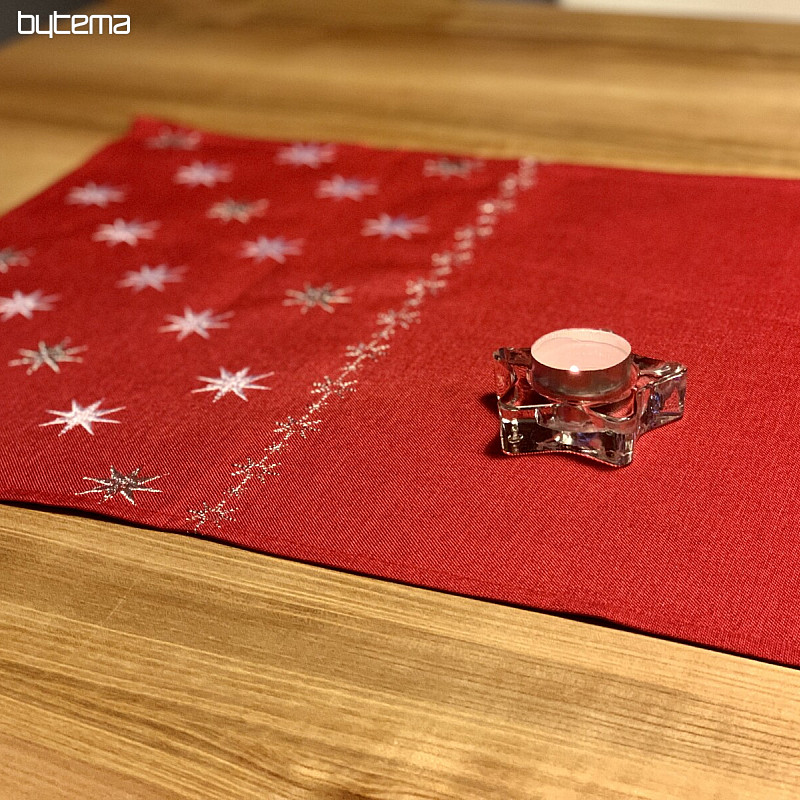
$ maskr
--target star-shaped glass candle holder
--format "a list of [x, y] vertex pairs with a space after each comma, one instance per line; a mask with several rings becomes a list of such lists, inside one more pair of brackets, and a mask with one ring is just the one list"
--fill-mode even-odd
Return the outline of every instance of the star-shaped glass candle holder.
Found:
[[617, 364], [596, 369], [579, 369], [574, 365], [536, 357], [537, 345], [548, 337], [543, 337], [531, 348], [500, 348], [494, 355], [501, 446], [504, 453], [514, 455], [547, 452], [576, 453], [615, 467], [626, 466], [632, 462], [635, 442], [644, 433], [683, 417], [687, 370], [684, 365], [633, 354], [625, 340], [612, 334], [581, 329], [568, 329], [547, 336], [579, 332], [607, 335], [627, 344], [627, 353]]

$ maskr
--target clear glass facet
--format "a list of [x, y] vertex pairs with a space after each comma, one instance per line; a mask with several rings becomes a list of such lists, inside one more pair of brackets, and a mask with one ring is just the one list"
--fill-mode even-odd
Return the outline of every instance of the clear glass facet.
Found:
[[504, 453], [514, 455], [542, 452], [572, 452], [592, 458], [613, 466], [625, 466], [632, 461], [635, 442], [641, 434], [681, 418], [683, 414], [686, 383], [686, 367], [680, 363], [662, 361], [633, 354], [633, 381], [631, 387], [614, 399], [593, 400], [557, 399], [544, 396], [537, 391], [532, 380], [533, 359], [528, 348], [502, 348], [494, 353], [501, 447]]

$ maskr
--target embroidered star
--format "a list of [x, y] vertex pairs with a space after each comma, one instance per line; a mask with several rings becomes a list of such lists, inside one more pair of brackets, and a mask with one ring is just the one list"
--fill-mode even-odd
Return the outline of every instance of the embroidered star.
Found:
[[445, 158], [438, 159], [427, 159], [424, 164], [424, 168], [423, 172], [426, 177], [440, 177], [444, 179], [448, 179], [452, 176], [467, 179], [474, 170], [478, 169], [482, 166], [481, 162], [468, 159], [461, 159], [453, 160]]
[[352, 298], [345, 294], [350, 290], [346, 288], [333, 289], [331, 284], [325, 284], [320, 287], [313, 287], [305, 282], [303, 291], [295, 290], [287, 290], [283, 305], [288, 306], [300, 306], [301, 313], [306, 314], [310, 308], [319, 307], [329, 313], [333, 313], [335, 304], [352, 303]]
[[144, 265], [137, 271], [128, 271], [123, 279], [116, 283], [117, 287], [131, 288], [136, 294], [147, 288], [152, 288], [160, 292], [164, 291], [166, 283], [177, 283], [182, 281], [181, 275], [186, 267], [178, 267], [172, 268], [164, 264], [154, 266]]
[[78, 495], [83, 495], [97, 493], [103, 495], [99, 502], [106, 502], [119, 494], [131, 504], [135, 504], [134, 492], [147, 492], [160, 493], [162, 490], [149, 487], [145, 485], [163, 476], [144, 477], [140, 475], [141, 468], [137, 468], [127, 474], [117, 470], [112, 464], [109, 478], [101, 478], [83, 477], [84, 481], [94, 482], [98, 485], [85, 491], [74, 493]]
[[278, 164], [290, 164], [296, 166], [307, 166], [314, 169], [318, 168], [324, 163], [331, 163], [334, 159], [336, 150], [334, 146], [329, 144], [322, 145], [314, 143], [295, 143], [288, 147], [285, 147], [278, 151], [276, 158]]
[[419, 305], [427, 294], [435, 295], [447, 285], [446, 281], [438, 278], [433, 279], [423, 278], [407, 281], [406, 292], [410, 298], [407, 302], [415, 305]]
[[18, 315], [31, 319], [34, 311], [52, 311], [52, 303], [59, 299], [57, 295], [44, 296], [41, 290], [37, 290], [29, 294], [24, 294], [18, 290], [14, 290], [11, 297], [0, 297], [0, 320], [4, 322]]
[[179, 167], [174, 178], [175, 183], [195, 187], [200, 186], [213, 187], [220, 182], [229, 182], [231, 178], [231, 171], [228, 167], [224, 167], [211, 162], [194, 161], [191, 165]]
[[205, 501], [202, 505], [200, 509], [190, 509], [187, 521], [196, 523], [195, 528], [197, 530], [203, 525], [210, 521], [220, 530], [223, 522], [234, 520], [234, 510], [225, 507], [225, 501], [221, 501], [211, 508]]
[[36, 350], [20, 349], [18, 352], [21, 358], [10, 361], [8, 366], [29, 366], [25, 374], [30, 375], [43, 366], [47, 366], [56, 373], [60, 372], [59, 364], [65, 362], [82, 362], [82, 358], [75, 355], [86, 350], [86, 346], [76, 347], [67, 347], [69, 340], [65, 339], [59, 344], [49, 346], [43, 341], [39, 342]]
[[360, 343], [356, 345], [351, 345], [346, 348], [346, 354], [347, 358], [355, 360], [361, 360], [367, 358], [374, 360], [386, 354], [389, 350], [389, 345], [381, 344], [374, 342], [368, 343]]
[[309, 433], [316, 432], [321, 422], [321, 420], [315, 418], [305, 417], [297, 419], [290, 415], [283, 421], [277, 422], [273, 432], [280, 435], [285, 439], [288, 439], [296, 433], [305, 439]]
[[210, 339], [209, 330], [214, 329], [229, 328], [228, 323], [223, 321], [232, 317], [234, 312], [228, 312], [221, 314], [214, 314], [213, 310], [207, 309], [196, 313], [188, 307], [185, 307], [183, 316], [168, 315], [164, 318], [171, 324], [159, 328], [159, 332], [178, 332], [177, 340], [181, 341], [194, 332], [203, 338]]
[[260, 236], [254, 241], [247, 241], [243, 243], [241, 257], [252, 258], [259, 263], [268, 258], [281, 264], [285, 263], [287, 255], [300, 255], [304, 240], [300, 239], [287, 240], [280, 236], [273, 238]]
[[29, 265], [28, 252], [22, 251], [12, 247], [0, 248], [0, 273], [7, 273], [12, 266], [25, 266]]
[[207, 213], [208, 218], [218, 219], [226, 223], [232, 220], [238, 221], [244, 223], [249, 222], [252, 217], [257, 216], [263, 216], [264, 212], [268, 206], [268, 201], [264, 199], [250, 202], [228, 199], [223, 202], [216, 203], [211, 207]]
[[119, 188], [108, 185], [98, 185], [91, 181], [83, 186], [72, 188], [66, 198], [66, 202], [70, 204], [77, 204], [85, 206], [95, 205], [102, 208], [106, 208], [110, 202], [120, 202], [124, 200], [125, 196], [124, 191]]
[[136, 246], [140, 239], [154, 239], [154, 231], [161, 223], [154, 221], [146, 223], [141, 223], [136, 220], [128, 221], [118, 218], [111, 224], [101, 224], [93, 235], [93, 241], [105, 241], [110, 247], [120, 243], [124, 243], [130, 246]]
[[263, 390], [268, 390], [272, 387], [256, 385], [256, 381], [273, 376], [274, 372], [257, 375], [249, 375], [249, 366], [234, 373], [229, 371], [223, 367], [220, 367], [220, 375], [216, 378], [211, 378], [200, 376], [196, 379], [208, 383], [205, 387], [192, 390], [193, 393], [206, 392], [216, 392], [212, 402], [216, 402], [228, 393], [232, 393], [244, 401], [248, 400], [245, 392], [252, 389]]
[[377, 182], [373, 180], [367, 181], [356, 178], [345, 178], [340, 175], [335, 175], [329, 180], [324, 180], [319, 183], [316, 192], [316, 196], [322, 198], [332, 198], [338, 200], [345, 198], [361, 201], [365, 195], [373, 195], [377, 193]]
[[357, 384], [357, 380], [345, 380], [344, 377], [333, 379], [328, 376], [323, 376], [322, 380], [314, 382], [312, 385], [311, 394], [320, 395], [324, 398], [328, 397], [332, 394], [342, 398], [349, 392], [354, 392]]
[[201, 139], [200, 133], [193, 131], [188, 131], [174, 130], [163, 126], [155, 137], [150, 137], [147, 141], [147, 146], [153, 149], [195, 150], [199, 144]]
[[400, 311], [390, 310], [380, 313], [377, 318], [377, 325], [381, 327], [388, 328], [400, 327], [407, 330], [411, 324], [419, 321], [420, 317], [419, 312], [402, 309]]
[[396, 236], [408, 240], [415, 234], [428, 232], [429, 228], [425, 217], [408, 219], [405, 215], [393, 217], [383, 212], [378, 219], [366, 219], [362, 231], [362, 236], [379, 236], [384, 240]]
[[453, 253], [449, 251], [445, 251], [440, 253], [434, 253], [431, 257], [432, 265], [438, 270], [438, 274], [450, 274], [452, 271], [451, 267], [453, 262]]
[[59, 436], [77, 427], [81, 427], [90, 434], [95, 435], [91, 425], [95, 423], [108, 423], [119, 424], [119, 420], [105, 419], [106, 416], [124, 409], [124, 407], [104, 410], [100, 408], [102, 400], [97, 401], [87, 406], [82, 406], [73, 399], [71, 403], [71, 410], [65, 411], [47, 410], [47, 413], [54, 415], [56, 419], [40, 424], [40, 427], [55, 425], [64, 425], [63, 429], [59, 432]]
[[234, 469], [231, 474], [238, 477], [247, 478], [257, 477], [261, 483], [265, 483], [265, 479], [267, 475], [276, 475], [280, 466], [279, 461], [268, 463], [268, 459], [263, 459], [256, 463], [252, 458], [248, 457], [244, 462], [233, 464]]

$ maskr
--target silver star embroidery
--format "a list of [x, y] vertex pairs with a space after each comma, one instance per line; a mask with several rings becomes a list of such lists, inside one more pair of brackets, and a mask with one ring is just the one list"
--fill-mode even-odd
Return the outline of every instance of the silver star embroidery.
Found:
[[31, 319], [34, 311], [52, 311], [52, 303], [59, 299], [57, 295], [44, 296], [41, 290], [37, 290], [29, 294], [24, 294], [18, 290], [14, 290], [11, 297], [0, 297], [0, 320], [4, 322], [18, 315]]
[[329, 180], [324, 180], [320, 182], [316, 191], [316, 196], [322, 198], [331, 198], [340, 200], [344, 198], [361, 201], [365, 195], [373, 195], [377, 193], [377, 182], [373, 180], [366, 181], [355, 178], [346, 179], [340, 175], [335, 175]]
[[160, 493], [162, 490], [149, 487], [145, 485], [163, 476], [144, 477], [140, 475], [141, 468], [137, 468], [126, 474], [110, 466], [110, 478], [101, 478], [83, 477], [84, 481], [94, 482], [98, 485], [83, 492], [75, 492], [77, 496], [97, 493], [103, 495], [99, 502], [105, 502], [120, 494], [131, 504], [135, 504], [134, 492], [147, 492]]
[[55, 425], [64, 425], [63, 429], [59, 432], [59, 436], [77, 427], [81, 427], [90, 434], [95, 435], [91, 425], [95, 423], [108, 423], [119, 424], [119, 420], [105, 419], [107, 415], [123, 410], [124, 407], [104, 410], [100, 409], [102, 399], [87, 406], [82, 406], [73, 399], [70, 411], [63, 411], [47, 410], [47, 413], [54, 415], [56, 419], [40, 424], [40, 427]]
[[162, 127], [157, 135], [147, 140], [147, 146], [153, 149], [195, 150], [199, 144], [201, 139], [200, 133], [193, 131], [174, 130], [166, 127]]
[[110, 202], [120, 202], [124, 200], [125, 196], [124, 191], [119, 188], [108, 185], [98, 185], [91, 181], [83, 186], [72, 188], [67, 196], [66, 201], [69, 204], [76, 204], [86, 206], [94, 205], [102, 208], [106, 208]]
[[311, 394], [320, 395], [324, 398], [328, 397], [333, 394], [340, 398], [344, 397], [346, 393], [355, 391], [357, 380], [346, 380], [341, 377], [334, 380], [328, 376], [324, 376], [323, 379], [312, 384]]
[[407, 281], [406, 293], [412, 298], [407, 302], [419, 305], [427, 294], [436, 295], [438, 291], [446, 286], [446, 281], [438, 279], [417, 278], [419, 279]]
[[482, 162], [466, 159], [451, 160], [446, 158], [429, 159], [424, 162], [424, 175], [427, 177], [440, 177], [444, 179], [448, 179], [452, 176], [467, 179], [473, 171], [482, 167]]
[[242, 463], [238, 463], [234, 464], [233, 476], [250, 478], [254, 476], [263, 484], [267, 475], [276, 475], [280, 466], [279, 462], [267, 463], [264, 461], [255, 462], [249, 457]]
[[110, 247], [120, 243], [124, 243], [130, 246], [136, 246], [140, 239], [154, 239], [154, 230], [161, 224], [155, 221], [145, 223], [141, 223], [136, 220], [128, 221], [118, 218], [111, 224], [101, 224], [93, 235], [93, 241], [105, 241]]
[[383, 212], [378, 218], [365, 220], [362, 232], [362, 236], [380, 236], [383, 241], [393, 236], [407, 240], [411, 239], [413, 234], [420, 234], [428, 232], [429, 228], [425, 217], [415, 218], [408, 218], [404, 215], [393, 217]]
[[224, 320], [233, 317], [233, 312], [228, 312], [216, 315], [210, 308], [196, 313], [191, 308], [185, 307], [183, 316], [168, 315], [164, 318], [171, 324], [159, 328], [159, 332], [178, 332], [177, 340], [181, 341], [191, 334], [194, 333], [206, 339], [210, 339], [209, 330], [226, 328], [230, 327]]
[[67, 347], [69, 340], [66, 339], [59, 344], [49, 346], [43, 341], [39, 342], [36, 350], [21, 349], [18, 351], [21, 358], [10, 361], [8, 366], [29, 366], [25, 374], [30, 375], [35, 372], [41, 367], [46, 365], [56, 373], [60, 372], [59, 364], [65, 362], [82, 362], [82, 358], [75, 355], [86, 350], [86, 346], [76, 347]]
[[229, 393], [233, 393], [242, 400], [247, 401], [246, 391], [251, 389], [268, 390], [272, 387], [256, 385], [256, 381], [273, 376], [274, 372], [258, 375], [249, 375], [249, 366], [234, 373], [229, 371], [223, 367], [220, 367], [220, 375], [217, 379], [200, 376], [196, 379], [206, 382], [207, 386], [192, 390], [193, 393], [208, 392], [216, 392], [212, 402], [216, 403], [219, 399]]
[[26, 266], [30, 264], [28, 255], [31, 251], [22, 251], [12, 247], [0, 248], [0, 273], [7, 273], [12, 266]]
[[360, 360], [367, 358], [374, 360], [381, 356], [385, 355], [389, 349], [388, 345], [371, 342], [367, 343], [360, 343], [356, 345], [351, 345], [346, 348], [346, 355], [348, 359]]
[[218, 219], [226, 223], [233, 220], [245, 223], [249, 222], [252, 217], [259, 216], [263, 216], [264, 212], [268, 206], [268, 201], [262, 199], [250, 202], [227, 199], [226, 201], [213, 204], [207, 213], [208, 218]]
[[320, 423], [320, 419], [297, 419], [291, 416], [287, 416], [286, 420], [281, 422], [276, 423], [274, 433], [281, 435], [286, 439], [290, 438], [292, 435], [297, 434], [303, 438], [307, 438], [308, 434], [316, 431]]
[[400, 327], [407, 330], [412, 323], [419, 322], [420, 316], [419, 312], [402, 309], [400, 311], [390, 310], [380, 313], [377, 318], [377, 326], [388, 328]]
[[137, 271], [128, 271], [123, 279], [117, 282], [117, 286], [123, 288], [131, 288], [136, 294], [147, 288], [152, 288], [160, 292], [164, 291], [166, 283], [177, 283], [182, 281], [182, 274], [186, 267], [170, 267], [164, 264], [154, 266], [144, 265]]
[[307, 166], [314, 169], [318, 168], [324, 163], [329, 163], [333, 161], [335, 156], [335, 146], [328, 144], [322, 145], [314, 143], [295, 143], [290, 146], [282, 148], [276, 155], [276, 162], [280, 164], [289, 164], [295, 166]]
[[229, 182], [231, 178], [231, 171], [228, 167], [224, 167], [211, 162], [194, 161], [191, 165], [179, 167], [174, 178], [175, 183], [195, 187], [200, 186], [213, 187], [220, 182]]
[[224, 500], [213, 507], [204, 501], [200, 509], [195, 509], [189, 510], [189, 515], [186, 521], [196, 522], [196, 529], [210, 521], [218, 528], [222, 528], [222, 522], [234, 520], [234, 510], [225, 507]]
[[303, 291], [295, 290], [286, 290], [286, 297], [283, 301], [283, 306], [300, 306], [301, 313], [306, 314], [310, 308], [318, 307], [329, 313], [333, 313], [335, 304], [352, 303], [352, 298], [345, 294], [351, 290], [345, 288], [333, 289], [331, 284], [325, 284], [320, 287], [313, 287], [305, 282]]
[[253, 258], [258, 264], [267, 258], [271, 259], [281, 264], [285, 263], [287, 255], [300, 255], [304, 240], [300, 239], [287, 240], [280, 236], [273, 238], [260, 236], [254, 241], [247, 241], [243, 243], [241, 257]]
[[431, 257], [432, 266], [438, 269], [438, 274], [450, 274], [452, 271], [451, 267], [453, 262], [453, 253], [449, 251], [445, 251], [440, 253], [434, 253]]

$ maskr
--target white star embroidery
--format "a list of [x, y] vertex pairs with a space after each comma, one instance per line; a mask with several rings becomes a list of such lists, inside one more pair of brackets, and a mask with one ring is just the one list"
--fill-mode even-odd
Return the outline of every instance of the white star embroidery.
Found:
[[409, 219], [403, 215], [393, 217], [383, 212], [378, 219], [366, 219], [362, 231], [362, 236], [372, 236], [379, 235], [384, 241], [394, 235], [408, 241], [413, 234], [419, 234], [428, 232], [427, 218], [423, 217]]
[[447, 285], [446, 281], [438, 278], [431, 279], [425, 278], [420, 278], [407, 281], [406, 289], [406, 293], [409, 297], [408, 303], [415, 306], [420, 306], [426, 295], [435, 295]]
[[362, 343], [355, 345], [347, 346], [345, 353], [347, 358], [360, 361], [366, 358], [374, 360], [386, 354], [389, 350], [389, 345], [381, 344], [374, 342]]
[[366, 181], [355, 178], [345, 178], [340, 175], [335, 175], [329, 180], [324, 180], [319, 183], [316, 192], [316, 196], [322, 198], [332, 198], [338, 200], [345, 198], [361, 201], [365, 195], [375, 195], [378, 189], [377, 182], [373, 180]]
[[286, 441], [297, 433], [301, 438], [306, 439], [309, 433], [317, 432], [318, 426], [322, 423], [320, 419], [307, 417], [296, 419], [290, 415], [285, 421], [277, 422], [273, 432], [280, 435]]
[[120, 202], [124, 200], [125, 196], [124, 191], [119, 188], [108, 185], [98, 185], [93, 182], [89, 182], [85, 185], [80, 187], [73, 187], [70, 191], [66, 199], [67, 204], [77, 204], [85, 206], [89, 206], [94, 205], [102, 208], [106, 208], [110, 202]]
[[191, 165], [179, 167], [174, 178], [175, 183], [195, 187], [200, 186], [213, 187], [220, 182], [229, 182], [231, 178], [231, 168], [221, 166], [211, 162], [194, 161]]
[[354, 392], [357, 384], [357, 380], [347, 380], [341, 376], [334, 379], [328, 376], [324, 376], [321, 380], [317, 381], [312, 384], [311, 394], [321, 395], [324, 399], [332, 395], [342, 398], [349, 392]]
[[161, 223], [154, 221], [146, 223], [141, 223], [136, 220], [128, 221], [118, 218], [111, 224], [101, 224], [93, 235], [93, 241], [105, 241], [110, 247], [120, 243], [125, 243], [132, 247], [137, 245], [140, 239], [153, 239], [155, 230]]
[[10, 361], [8, 366], [29, 366], [25, 374], [30, 375], [45, 365], [55, 372], [60, 372], [59, 364], [65, 362], [82, 362], [82, 358], [75, 355], [86, 350], [86, 346], [76, 347], [67, 347], [69, 340], [66, 339], [59, 344], [49, 346], [43, 341], [39, 342], [36, 350], [21, 349], [18, 351], [21, 358]]
[[110, 471], [110, 479], [101, 478], [83, 477], [83, 480], [93, 482], [98, 485], [86, 491], [74, 493], [78, 495], [98, 493], [103, 495], [99, 502], [104, 502], [118, 495], [122, 495], [130, 504], [135, 504], [134, 493], [138, 491], [159, 493], [163, 490], [148, 487], [145, 485], [163, 476], [144, 477], [140, 476], [141, 468], [137, 468], [127, 474], [119, 471], [112, 465]]
[[251, 389], [268, 390], [272, 387], [256, 385], [256, 381], [273, 376], [274, 372], [257, 375], [249, 375], [249, 366], [233, 373], [221, 366], [219, 378], [211, 378], [200, 376], [196, 379], [208, 383], [205, 387], [192, 390], [193, 393], [206, 392], [216, 392], [213, 399], [214, 403], [227, 394], [232, 393], [244, 401], [248, 400], [245, 392]]
[[230, 327], [224, 320], [233, 317], [233, 312], [228, 312], [221, 314], [214, 314], [213, 310], [207, 309], [196, 313], [188, 307], [185, 307], [183, 316], [168, 315], [164, 318], [171, 324], [159, 328], [159, 332], [178, 332], [177, 340], [181, 341], [194, 332], [205, 339], [210, 339], [208, 331], [212, 329], [220, 329]]
[[30, 264], [28, 256], [30, 251], [25, 252], [12, 247], [0, 248], [0, 273], [7, 273], [12, 266], [26, 266]]
[[150, 137], [147, 141], [147, 146], [153, 149], [195, 150], [199, 144], [201, 139], [200, 133], [195, 131], [190, 131], [174, 130], [163, 126], [155, 137]]
[[90, 434], [95, 435], [91, 425], [95, 423], [108, 423], [119, 424], [119, 420], [105, 419], [107, 415], [123, 410], [123, 407], [105, 410], [100, 409], [102, 399], [87, 406], [82, 406], [73, 399], [71, 403], [71, 410], [65, 411], [47, 410], [47, 413], [54, 415], [56, 419], [40, 424], [41, 427], [55, 425], [64, 425], [63, 429], [59, 432], [59, 436], [77, 427], [81, 427]]
[[243, 243], [241, 257], [252, 258], [259, 263], [268, 258], [281, 264], [285, 263], [287, 255], [300, 255], [304, 240], [300, 239], [287, 240], [280, 236], [273, 238], [260, 236], [254, 241], [247, 241]]
[[6, 321], [18, 315], [31, 319], [34, 311], [52, 311], [52, 303], [60, 298], [56, 295], [44, 296], [40, 289], [28, 294], [24, 294], [18, 290], [14, 290], [11, 297], [0, 297], [0, 320]]
[[186, 267], [170, 267], [164, 264], [154, 266], [144, 265], [137, 271], [128, 271], [123, 279], [116, 283], [117, 287], [133, 289], [134, 293], [138, 293], [148, 287], [163, 293], [166, 283], [177, 283], [182, 281], [181, 275]]
[[244, 462], [233, 464], [234, 469], [231, 474], [234, 476], [238, 476], [249, 479], [255, 477], [262, 483], [266, 482], [266, 476], [277, 475], [280, 462], [270, 462], [266, 458], [256, 463], [252, 458], [247, 457]]
[[333, 313], [335, 304], [351, 303], [352, 299], [346, 293], [350, 290], [346, 288], [333, 289], [331, 284], [326, 284], [320, 287], [313, 287], [305, 282], [303, 291], [293, 290], [287, 290], [283, 305], [288, 306], [299, 305], [301, 313], [306, 314], [310, 308], [319, 307], [329, 313]]
[[474, 170], [478, 169], [482, 166], [482, 162], [468, 159], [462, 159], [452, 160], [445, 158], [438, 159], [427, 159], [424, 164], [424, 175], [427, 177], [440, 177], [444, 179], [448, 179], [452, 176], [467, 179]]
[[380, 313], [377, 318], [377, 325], [381, 327], [388, 328], [400, 327], [407, 330], [412, 323], [419, 322], [420, 316], [419, 312], [402, 309], [400, 311], [390, 310]]
[[268, 201], [264, 199], [249, 202], [243, 201], [236, 201], [232, 199], [228, 199], [223, 202], [216, 203], [211, 207], [207, 213], [208, 218], [218, 219], [226, 223], [233, 220], [245, 223], [255, 216], [263, 216], [264, 212], [268, 206]]
[[307, 166], [315, 169], [320, 167], [323, 163], [331, 163], [334, 159], [336, 150], [334, 146], [329, 144], [321, 145], [313, 143], [295, 143], [288, 147], [285, 147], [278, 151], [276, 158], [278, 164], [290, 164], [296, 166]]

